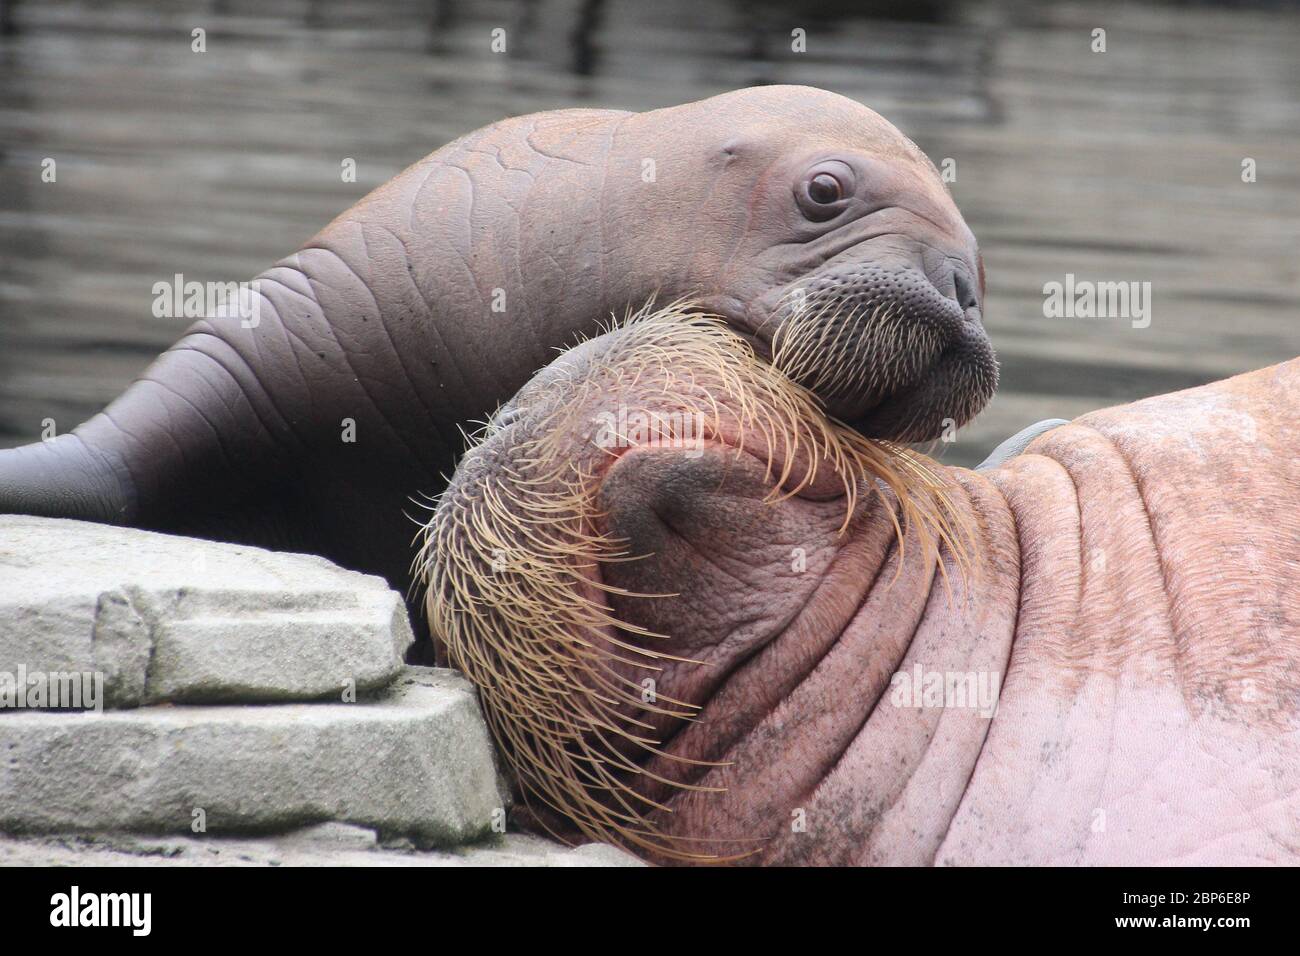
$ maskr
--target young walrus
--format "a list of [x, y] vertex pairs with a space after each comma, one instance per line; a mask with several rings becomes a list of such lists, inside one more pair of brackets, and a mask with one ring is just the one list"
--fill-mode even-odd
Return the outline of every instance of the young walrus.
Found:
[[[763, 85], [647, 113], [572, 108], [506, 119], [448, 143], [374, 191], [227, 302], [199, 320], [104, 412], [50, 440], [0, 452], [0, 512], [74, 518], [320, 554], [347, 568], [383, 575], [395, 588], [409, 588], [409, 498], [439, 491], [461, 445], [459, 429], [509, 398], [561, 348], [596, 331], [603, 317], [651, 298], [695, 297], [764, 352], [793, 309], [804, 307], [830, 377], [804, 367], [827, 406], [866, 435], [924, 441], [943, 432], [955, 378], [977, 368], [981, 389], [971, 400], [986, 401], [996, 383], [996, 364], [983, 324], [984, 272], [978, 246], [937, 169], [915, 144], [881, 116], [848, 98], [808, 87]], [[882, 381], [872, 380], [875, 313], [897, 339], [913, 343]]]
[[504, 407], [463, 462], [429, 524], [421, 564], [432, 628], [451, 662], [478, 684], [489, 720], [528, 800], [558, 814], [585, 837], [616, 841], [655, 861], [729, 859], [768, 863], [1293, 863], [1300, 843], [1300, 589], [1296, 585], [1298, 463], [1300, 363], [1289, 363], [1205, 387], [1094, 413], [1038, 438], [1023, 455], [988, 473], [941, 467], [902, 449], [866, 440], [825, 418], [809, 394], [760, 361], [723, 326], [673, 310], [622, 327], [562, 356]]

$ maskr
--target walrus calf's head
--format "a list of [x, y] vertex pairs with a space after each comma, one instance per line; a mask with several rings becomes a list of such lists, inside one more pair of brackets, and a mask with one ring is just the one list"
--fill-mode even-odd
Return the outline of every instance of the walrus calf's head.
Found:
[[938, 543], [959, 554], [962, 529], [950, 521], [945, 489], [921, 457], [828, 420], [813, 395], [755, 356], [749, 345], [716, 319], [674, 307], [632, 321], [565, 353], [504, 406], [463, 461], [429, 522], [419, 564], [432, 631], [447, 659], [477, 683], [490, 724], [526, 795], [563, 816], [589, 838], [616, 841], [658, 858], [697, 859], [744, 855], [752, 846], [714, 846], [664, 825], [673, 800], [710, 796], [694, 782], [725, 748], [732, 716], [741, 723], [746, 702], [735, 702], [710, 723], [708, 743], [686, 741], [682, 734], [709, 698], [726, 695], [728, 674], [810, 613], [823, 626], [848, 609], [810, 600], [842, 548], [899, 547], [931, 563]]
[[[801, 87], [768, 87], [739, 91], [685, 106], [631, 117], [614, 140], [613, 154], [658, 156], [657, 183], [622, 201], [643, 230], [638, 263], [666, 255], [674, 276], [664, 278], [664, 288], [698, 297], [701, 305], [743, 333], [782, 370], [823, 399], [829, 412], [869, 436], [913, 443], [938, 437], [947, 418], [962, 424], [990, 399], [997, 385], [997, 366], [982, 324], [984, 273], [978, 247], [934, 165], [910, 139], [872, 110], [837, 94]], [[663, 125], [669, 115], [680, 155], [663, 155]], [[653, 143], [641, 143], [643, 126], [657, 131]]]

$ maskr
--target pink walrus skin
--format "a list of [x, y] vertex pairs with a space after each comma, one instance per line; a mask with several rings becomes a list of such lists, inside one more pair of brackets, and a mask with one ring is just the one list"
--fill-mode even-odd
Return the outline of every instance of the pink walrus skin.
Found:
[[[1040, 437], [1006, 465], [982, 472], [932, 465], [948, 496], [951, 525], [967, 528], [964, 573], [946, 546], [926, 554], [909, 524], [902, 559], [890, 515], [900, 511], [895, 494], [859, 494], [845, 526], [846, 486], [823, 470], [808, 481], [808, 448], [792, 450], [761, 428], [728, 425], [732, 397], [715, 388], [716, 427], [690, 450], [641, 436], [610, 449], [593, 440], [591, 423], [616, 406], [675, 412], [689, 387], [711, 388], [702, 375], [618, 344], [621, 330], [564, 355], [509, 404], [507, 421], [464, 459], [431, 524], [430, 608], [437, 636], [480, 687], [492, 724], [532, 806], [553, 828], [564, 819], [587, 836], [620, 841], [653, 861], [723, 858], [766, 864], [1274, 864], [1300, 858], [1300, 359], [1190, 390], [1091, 413]], [[574, 503], [575, 523], [533, 522], [514, 573], [509, 560], [476, 587], [469, 617], [447, 552], [473, 568], [489, 497], [508, 513], [546, 485], [515, 484], [547, 449], [561, 459], [568, 490], [545, 501]], [[614, 540], [631, 560], [575, 561], [538, 602], [521, 598], [546, 555], [580, 554], [582, 532]], [[969, 692], [963, 701], [945, 691], [954, 679]]]

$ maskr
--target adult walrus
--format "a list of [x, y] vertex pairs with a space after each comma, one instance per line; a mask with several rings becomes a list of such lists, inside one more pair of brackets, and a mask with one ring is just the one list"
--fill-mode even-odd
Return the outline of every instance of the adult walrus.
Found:
[[99, 416], [52, 442], [0, 452], [0, 511], [79, 518], [320, 553], [348, 567], [380, 573], [401, 589], [409, 578], [411, 496], [439, 491], [463, 443], [460, 426], [483, 419], [577, 336], [657, 295], [662, 302], [690, 295], [766, 351], [792, 308], [808, 319], [790, 343], [791, 371], [809, 381], [837, 414], [869, 434], [920, 440], [938, 434], [946, 417], [962, 423], [989, 398], [997, 371], [980, 319], [983, 280], [977, 246], [930, 161], [910, 141], [874, 112], [837, 94], [786, 86], [740, 90], [695, 103], [639, 114], [605, 110], [566, 110], [505, 120], [445, 146], [357, 203], [291, 256], [257, 278], [257, 287], [230, 317], [202, 319]]
[[675, 314], [636, 322], [565, 354], [522, 390], [462, 463], [429, 525], [424, 569], [433, 634], [476, 684], [503, 750], [544, 822], [624, 844], [655, 860], [729, 858], [768, 863], [861, 864], [1297, 863], [1300, 853], [1300, 360], [1082, 417], [1041, 436], [1003, 466], [984, 472], [942, 467], [828, 422], [810, 397], [759, 361], [722, 325]]

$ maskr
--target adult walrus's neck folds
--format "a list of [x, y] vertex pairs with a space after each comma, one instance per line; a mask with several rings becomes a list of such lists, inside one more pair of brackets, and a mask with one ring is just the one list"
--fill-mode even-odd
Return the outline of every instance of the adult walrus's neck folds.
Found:
[[636, 322], [569, 351], [520, 392], [458, 469], [430, 524], [424, 562], [431, 624], [457, 664], [478, 684], [494, 730], [532, 802], [557, 810], [589, 837], [617, 840], [656, 860], [731, 857], [774, 863], [1045, 863], [1292, 862], [1300, 841], [1300, 589], [1296, 585], [1300, 361], [1076, 420], [1034, 441], [1025, 454], [988, 473], [945, 468], [829, 424], [812, 401], [718, 326], [682, 313]]
[[100, 416], [52, 442], [0, 453], [0, 510], [91, 519], [322, 553], [349, 567], [379, 572], [400, 587], [408, 580], [411, 496], [438, 491], [462, 444], [458, 428], [484, 418], [562, 348], [628, 308], [691, 296], [824, 397], [833, 413], [870, 435], [912, 441], [937, 435], [945, 419], [964, 421], [989, 399], [997, 372], [980, 320], [983, 279], [976, 244], [932, 165], [909, 140], [874, 112], [835, 94], [802, 87], [763, 87], [645, 114], [573, 109], [506, 120], [449, 144], [372, 193], [258, 280], [256, 328], [236, 319], [203, 319]]

